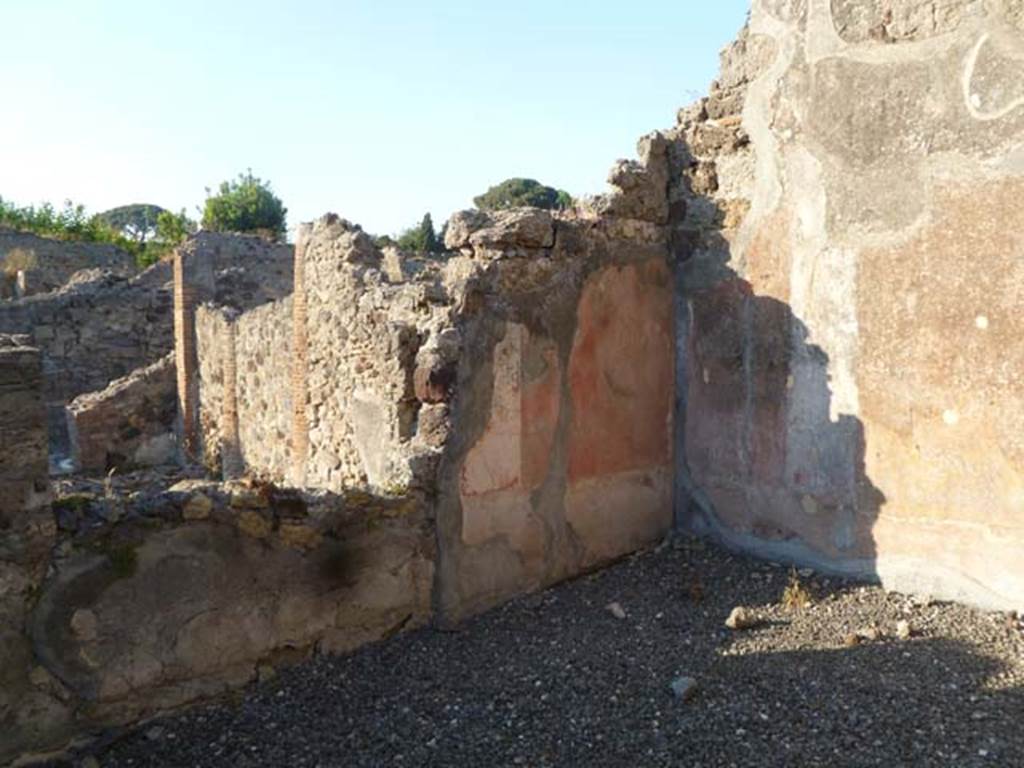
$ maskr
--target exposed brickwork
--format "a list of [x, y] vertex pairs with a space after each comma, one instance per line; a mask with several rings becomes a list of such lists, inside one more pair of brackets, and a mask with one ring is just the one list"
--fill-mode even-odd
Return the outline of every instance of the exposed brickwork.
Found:
[[236, 333], [236, 323], [230, 320], [224, 327], [224, 387], [222, 422], [222, 444], [221, 448], [222, 470], [225, 478], [233, 478], [239, 476], [244, 471], [239, 441]]
[[195, 314], [196, 298], [199, 288], [186, 279], [185, 256], [179, 252], [174, 255], [174, 326], [178, 408], [181, 420], [181, 445], [186, 459], [195, 459], [198, 434], [197, 364], [195, 333]]
[[305, 259], [312, 228], [304, 224], [300, 229], [295, 251], [294, 274], [295, 285], [293, 296], [293, 334], [291, 376], [290, 384], [293, 413], [290, 446], [291, 455], [289, 480], [293, 485], [301, 486], [305, 484], [309, 443], [307, 409], [308, 338], [307, 327], [307, 296], [305, 286]]

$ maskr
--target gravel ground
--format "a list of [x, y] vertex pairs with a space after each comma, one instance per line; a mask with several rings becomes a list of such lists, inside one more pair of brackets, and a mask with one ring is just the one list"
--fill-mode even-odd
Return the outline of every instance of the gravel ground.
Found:
[[[814, 599], [804, 610], [786, 609], [779, 602], [791, 574], [784, 569], [734, 556], [689, 540], [636, 556], [603, 572], [516, 601], [464, 624], [456, 633], [422, 629], [343, 657], [319, 657], [288, 669], [228, 700], [150, 722], [74, 758], [77, 763], [108, 766], [473, 766], [1024, 766], [1024, 632], [1016, 617], [909, 598], [869, 586], [804, 574], [802, 581]], [[739, 632], [725, 628], [724, 621], [735, 606], [749, 606], [759, 618], [759, 625]], [[682, 675], [696, 680], [696, 694], [684, 700], [673, 695], [671, 683]], [[900, 621], [910, 622], [911, 638], [896, 637]], [[619, 619], [607, 606], [615, 601], [626, 615]]]

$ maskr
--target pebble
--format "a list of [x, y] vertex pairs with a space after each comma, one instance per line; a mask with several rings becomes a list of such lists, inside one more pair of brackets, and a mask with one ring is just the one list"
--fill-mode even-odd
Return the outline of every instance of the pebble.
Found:
[[873, 625], [866, 628], [861, 629], [856, 632], [857, 637], [860, 639], [873, 642], [881, 639], [883, 635], [882, 631], [876, 626]]
[[913, 635], [913, 628], [909, 621], [905, 620], [899, 620], [896, 625], [896, 636], [902, 640], [907, 640]]
[[756, 615], [748, 609], [743, 607], [734, 607], [725, 622], [726, 627], [733, 630], [741, 630], [748, 629], [756, 625], [757, 621]]
[[690, 677], [678, 677], [672, 681], [670, 687], [672, 692], [675, 697], [685, 702], [691, 700], [697, 693], [699, 689], [697, 681]]
[[605, 607], [617, 620], [625, 620], [627, 616], [626, 612], [622, 605], [618, 602], [611, 602]]

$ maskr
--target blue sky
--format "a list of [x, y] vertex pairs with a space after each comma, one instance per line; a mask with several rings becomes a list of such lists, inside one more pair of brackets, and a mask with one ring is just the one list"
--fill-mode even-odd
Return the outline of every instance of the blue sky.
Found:
[[650, 130], [672, 126], [676, 109], [704, 93], [717, 71], [719, 51], [742, 26], [749, 0], [716, 2], [533, 0], [504, 3], [465, 0], [348, 2], [312, 0], [230, 2], [179, 0], [173, 3], [118, 0], [0, 0], [0, 63], [5, 74], [0, 133], [0, 196], [20, 204], [72, 199], [95, 211], [130, 202], [150, 202], [195, 214], [208, 188], [248, 168], [270, 182], [289, 209], [289, 226], [332, 210], [380, 234], [414, 224], [428, 209], [439, 223], [489, 186], [509, 176], [528, 176], [578, 195], [603, 191], [606, 172], [616, 157], [633, 157], [636, 138]]

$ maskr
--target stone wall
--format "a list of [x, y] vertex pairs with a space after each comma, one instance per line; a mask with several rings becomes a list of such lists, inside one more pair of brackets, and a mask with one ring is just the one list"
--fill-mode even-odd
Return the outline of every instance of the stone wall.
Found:
[[[587, 211], [555, 218], [541, 211], [500, 214], [492, 218], [467, 213], [449, 223], [448, 240], [476, 269], [466, 288], [467, 302], [476, 307], [462, 321], [456, 393], [450, 405], [451, 436], [447, 442], [440, 478], [438, 517], [440, 550], [439, 605], [442, 620], [452, 620], [517, 594], [578, 574], [656, 541], [669, 530], [672, 519], [672, 419], [673, 397], [672, 280], [665, 256], [664, 186], [655, 206], [631, 208], [632, 219], [606, 213], [623, 200], [598, 200], [593, 209], [606, 211], [600, 218]], [[665, 144], [657, 138], [640, 146], [646, 164], [633, 169], [639, 181], [664, 174]]]
[[[0, 228], [0, 299], [13, 297], [15, 293], [13, 280], [15, 268], [27, 257], [29, 261], [28, 267], [25, 271], [23, 288], [21, 295], [25, 296], [55, 291], [64, 286], [77, 271], [88, 269], [102, 269], [127, 278], [138, 271], [134, 256], [109, 244], [62, 241]], [[8, 263], [8, 256], [13, 252], [21, 252]]]
[[196, 311], [199, 306], [206, 303], [242, 312], [282, 298], [292, 292], [294, 284], [293, 248], [285, 244], [273, 244], [254, 236], [200, 232], [178, 249], [174, 257], [174, 327], [179, 407], [182, 420], [182, 446], [187, 457], [194, 458], [203, 454], [199, 385], [200, 364], [197, 349]]
[[29, 334], [44, 354], [45, 389], [47, 402], [65, 404], [80, 394], [103, 389], [110, 382], [160, 358], [173, 348], [171, 325], [170, 264], [161, 263], [130, 279], [104, 272], [59, 292], [0, 303], [0, 332]]
[[[130, 721], [250, 683], [314, 653], [341, 653], [425, 623], [430, 616], [435, 547], [428, 506], [421, 494], [384, 498], [356, 492], [339, 495], [288, 492], [264, 485], [185, 481], [157, 495], [135, 494], [120, 500], [118, 522], [108, 515], [74, 534], [62, 530], [45, 583], [34, 591], [30, 616], [0, 626], [0, 763], [24, 753], [60, 747], [71, 735]], [[6, 564], [0, 557], [0, 580], [7, 575]]]
[[0, 511], [0, 759], [27, 746], [20, 734], [53, 736], [51, 717], [59, 706], [38, 690], [36, 683], [46, 683], [46, 675], [35, 673], [32, 649], [27, 634], [27, 618], [37, 591], [45, 575], [56, 529], [51, 511], [48, 477], [46, 416], [42, 394], [42, 368], [40, 351], [30, 346], [28, 337], [0, 336]]
[[1022, 227], [1024, 115], [1024, 19], [1020, 2], [771, 2], [757, 0], [747, 30], [724, 52], [722, 76], [708, 99], [683, 113], [675, 136], [674, 245], [682, 267], [686, 373], [685, 458], [678, 470], [691, 491], [693, 525], [744, 549], [859, 575], [879, 576], [890, 586], [1006, 608], [1021, 608], [1024, 591], [1024, 377], [1024, 347], [1017, 319], [1024, 285]]
[[[332, 492], [363, 486], [387, 494], [416, 488], [434, 499], [439, 541], [438, 619], [448, 622], [514, 595], [577, 574], [655, 541], [669, 529], [672, 520], [673, 292], [668, 263], [668, 141], [657, 134], [640, 142], [640, 160], [617, 164], [610, 178], [619, 190], [579, 210], [555, 215], [541, 210], [457, 214], [449, 224], [447, 258], [409, 270], [386, 259], [360, 228], [332, 215], [301, 229], [296, 249], [296, 289], [293, 299], [241, 314], [204, 305], [197, 313], [199, 422], [205, 462], [230, 476], [245, 473]], [[292, 320], [290, 349], [282, 328]], [[290, 400], [281, 395], [287, 380]]]
[[289, 442], [293, 415], [290, 381], [292, 373], [292, 298], [288, 298], [241, 313], [207, 304], [196, 311], [196, 330], [199, 367], [199, 437], [203, 461], [209, 466], [219, 468], [230, 478], [248, 470], [274, 482], [283, 482], [290, 468]]
[[56, 292], [10, 301], [0, 301], [0, 332], [30, 334], [33, 344], [43, 352], [44, 392], [49, 414], [51, 455], [66, 458], [69, 454], [65, 408], [72, 399], [83, 393], [102, 390], [108, 383], [156, 360], [173, 349], [170, 307], [170, 265], [161, 262], [131, 279], [108, 272], [90, 272]]
[[420, 347], [437, 347], [442, 331], [450, 326], [452, 299], [442, 286], [438, 269], [419, 275], [417, 280], [392, 286], [382, 267], [382, 255], [362, 229], [336, 217], [325, 217], [301, 232], [297, 248], [303, 251], [304, 267], [301, 293], [306, 312], [304, 326], [297, 330], [298, 343], [303, 344], [305, 390], [291, 395], [306, 406], [301, 418], [306, 455], [298, 457], [290, 481], [298, 485], [337, 491], [344, 487], [366, 485], [380, 489], [407, 487], [415, 480], [417, 455], [433, 450], [417, 438], [419, 401], [414, 390], [414, 376]]
[[176, 415], [176, 379], [173, 353], [169, 353], [155, 363], [114, 381], [104, 390], [79, 396], [68, 407], [69, 429], [72, 454], [76, 467], [85, 472], [104, 472], [114, 468], [122, 470], [143, 466], [154, 466], [173, 462], [177, 456], [175, 429]]

